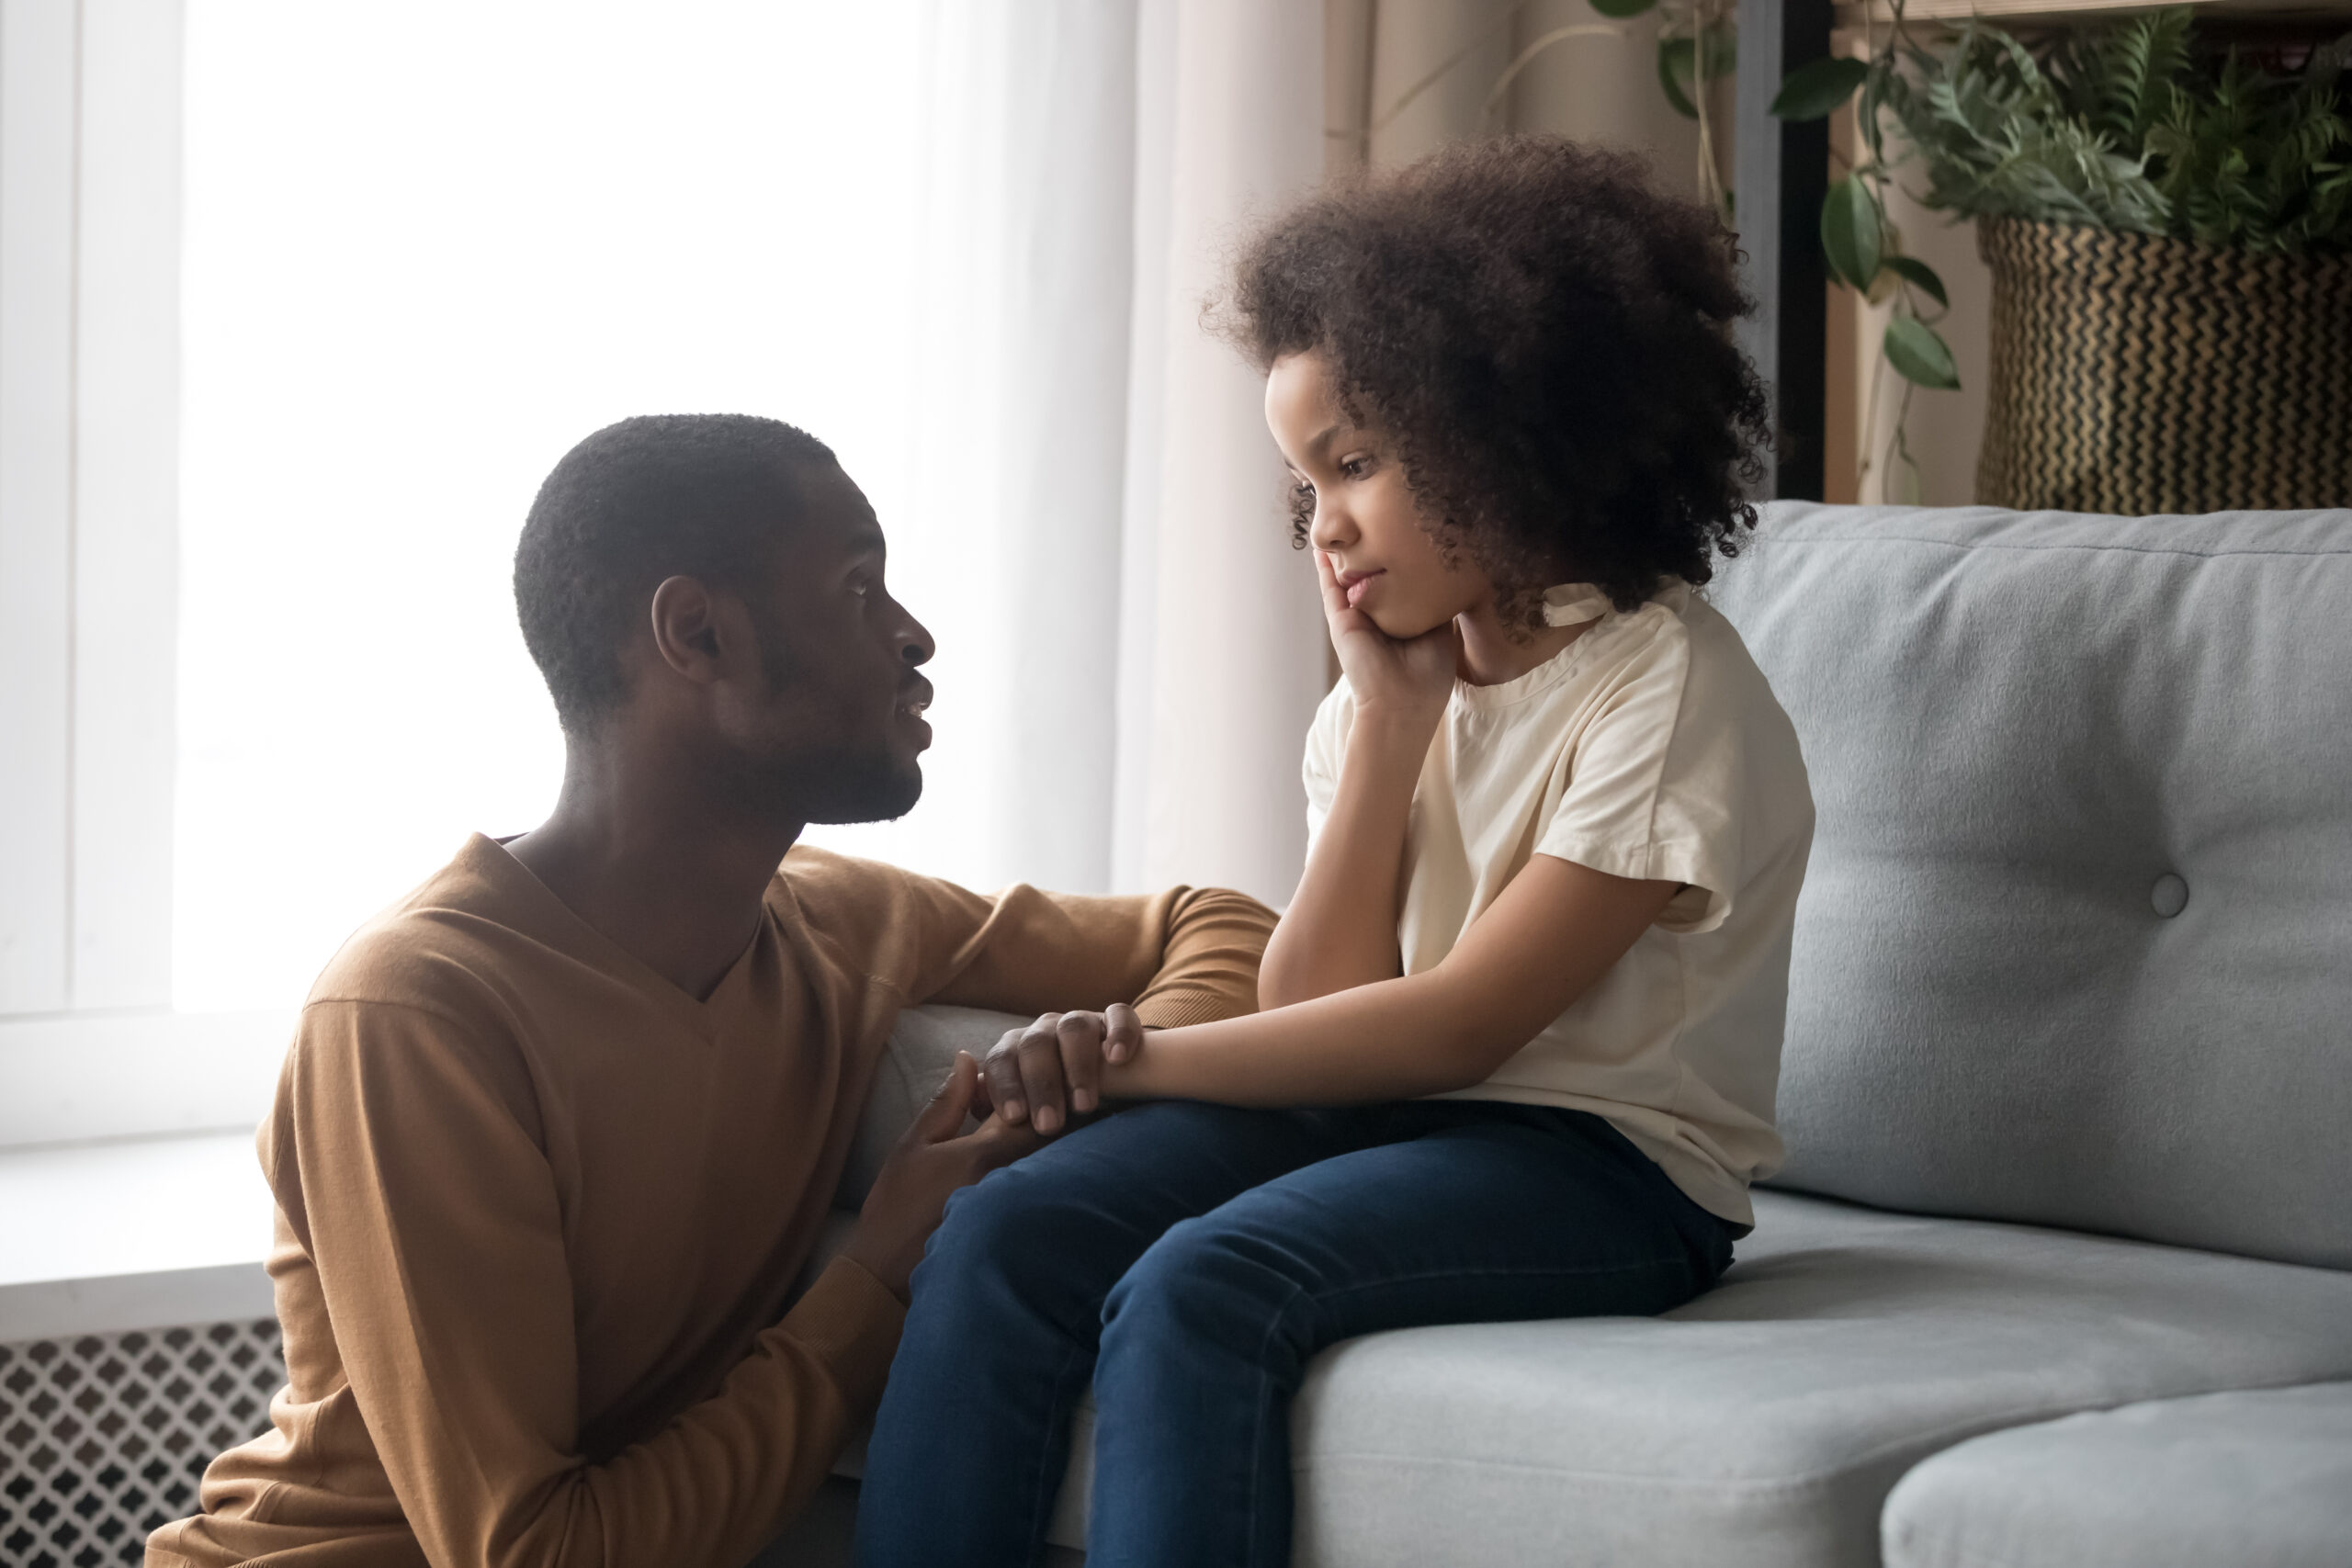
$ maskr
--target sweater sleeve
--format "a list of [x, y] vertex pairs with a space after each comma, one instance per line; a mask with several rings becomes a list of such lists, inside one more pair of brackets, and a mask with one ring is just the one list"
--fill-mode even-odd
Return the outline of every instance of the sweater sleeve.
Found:
[[883, 864], [798, 848], [786, 862], [786, 875], [813, 922], [853, 954], [851, 961], [912, 1004], [930, 1001], [1028, 1013], [1133, 1003], [1147, 1027], [1170, 1027], [1254, 1012], [1259, 963], [1276, 919], [1272, 910], [1246, 895], [1226, 889], [1178, 887], [1146, 896], [1094, 896], [1049, 893], [1019, 883], [992, 897]]
[[714, 1393], [615, 1455], [582, 1454], [572, 1285], [567, 1267], [565, 1224], [550, 1168], [530, 1130], [537, 1114], [485, 1067], [481, 1032], [430, 1012], [382, 1002], [323, 1002], [306, 1010], [265, 1143], [281, 1208], [311, 1261], [352, 1392], [403, 1512], [435, 1568], [657, 1564], [737, 1568], [822, 1481], [848, 1429], [876, 1400], [901, 1324], [898, 1300], [854, 1263], [838, 1259], [781, 1321], [765, 1330]]
[[1272, 913], [1245, 895], [1222, 889], [1175, 888], [1151, 897], [1096, 897], [1046, 893], [1018, 885], [994, 898], [973, 933], [952, 951], [945, 977], [924, 999], [1015, 1012], [1103, 1008], [1115, 1001], [1132, 1002], [1145, 1026], [1160, 1029], [1254, 1012], [1258, 965], [1273, 923]]

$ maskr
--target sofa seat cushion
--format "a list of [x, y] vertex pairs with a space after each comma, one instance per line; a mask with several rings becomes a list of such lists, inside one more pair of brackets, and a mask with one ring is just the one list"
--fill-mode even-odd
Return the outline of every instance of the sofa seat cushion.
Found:
[[[1895, 1215], [1786, 1194], [1758, 1192], [1758, 1228], [1717, 1291], [1667, 1317], [1455, 1326], [1380, 1334], [1338, 1346], [1318, 1359], [1294, 1411], [1299, 1568], [1534, 1562], [1815, 1568], [1878, 1562], [1880, 1507], [1897, 1478], [1926, 1457], [1977, 1435], [2095, 1407], [2188, 1393], [2352, 1377], [2352, 1274], [2019, 1226]], [[1066, 1496], [1056, 1537], [1074, 1544], [1084, 1503]], [[1082, 1445], [1072, 1481], [1085, 1482]]]
[[2341, 1568], [2352, 1560], [2352, 1382], [2149, 1402], [2072, 1416], [1972, 1439], [1926, 1461], [1902, 1479], [1888, 1500], [1883, 1520], [1888, 1568]]
[[[1717, 1291], [1661, 1320], [1608, 1319], [1408, 1330], [1343, 1343], [1318, 1359], [1294, 1411], [1300, 1567], [1506, 1562], [1833, 1566], [1878, 1562], [1880, 1506], [1898, 1477], [1926, 1457], [1982, 1434], [2120, 1404], [2225, 1390], [2352, 1379], [2352, 1273], [2002, 1224], [1911, 1217], [1774, 1191], [1757, 1192], [1758, 1227]], [[852, 1204], [957, 1046], [983, 1050], [1013, 1019], [936, 1006], [904, 1015], [839, 1200]], [[1090, 1479], [1091, 1412], [1079, 1412], [1071, 1467], [1048, 1539], [1067, 1547], [1082, 1543]], [[844, 1474], [862, 1470], [862, 1440], [842, 1456]]]

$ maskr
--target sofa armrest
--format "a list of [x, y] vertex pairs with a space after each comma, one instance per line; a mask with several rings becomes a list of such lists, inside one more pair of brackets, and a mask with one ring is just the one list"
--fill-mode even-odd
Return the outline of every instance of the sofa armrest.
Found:
[[1031, 1022], [1028, 1017], [960, 1007], [932, 1005], [910, 1009], [901, 1014], [876, 1068], [834, 1201], [835, 1206], [854, 1212], [861, 1207], [885, 1159], [936, 1089], [959, 1048], [979, 1057], [1008, 1030]]

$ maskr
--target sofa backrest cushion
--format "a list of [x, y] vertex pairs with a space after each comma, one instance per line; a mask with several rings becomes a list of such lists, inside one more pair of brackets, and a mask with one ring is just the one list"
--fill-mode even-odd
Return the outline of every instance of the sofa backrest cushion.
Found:
[[1819, 818], [1797, 922], [1780, 1103], [1790, 1154], [1779, 1184], [1896, 1209], [2054, 1224], [2292, 1261], [2352, 1268], [2352, 511], [2124, 518], [1966, 509], [1843, 508], [1779, 503], [1708, 592], [1741, 631], [1800, 732]]

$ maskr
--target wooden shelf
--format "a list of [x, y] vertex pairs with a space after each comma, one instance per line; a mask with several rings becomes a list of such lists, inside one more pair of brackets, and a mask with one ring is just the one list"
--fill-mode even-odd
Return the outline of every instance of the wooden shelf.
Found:
[[[1905, 8], [1905, 18], [1915, 21], [1956, 21], [1976, 17], [1990, 20], [2060, 23], [2112, 14], [2159, 8], [2148, 0], [1909, 0]], [[2233, 21], [2303, 23], [2333, 16], [2352, 23], [2352, 0], [2183, 0], [2204, 17]], [[1837, 28], [1860, 31], [1866, 19], [1861, 4], [1839, 4], [1835, 11]], [[1868, 19], [1882, 27], [1892, 23], [1893, 8], [1883, 0], [1871, 0]]]

